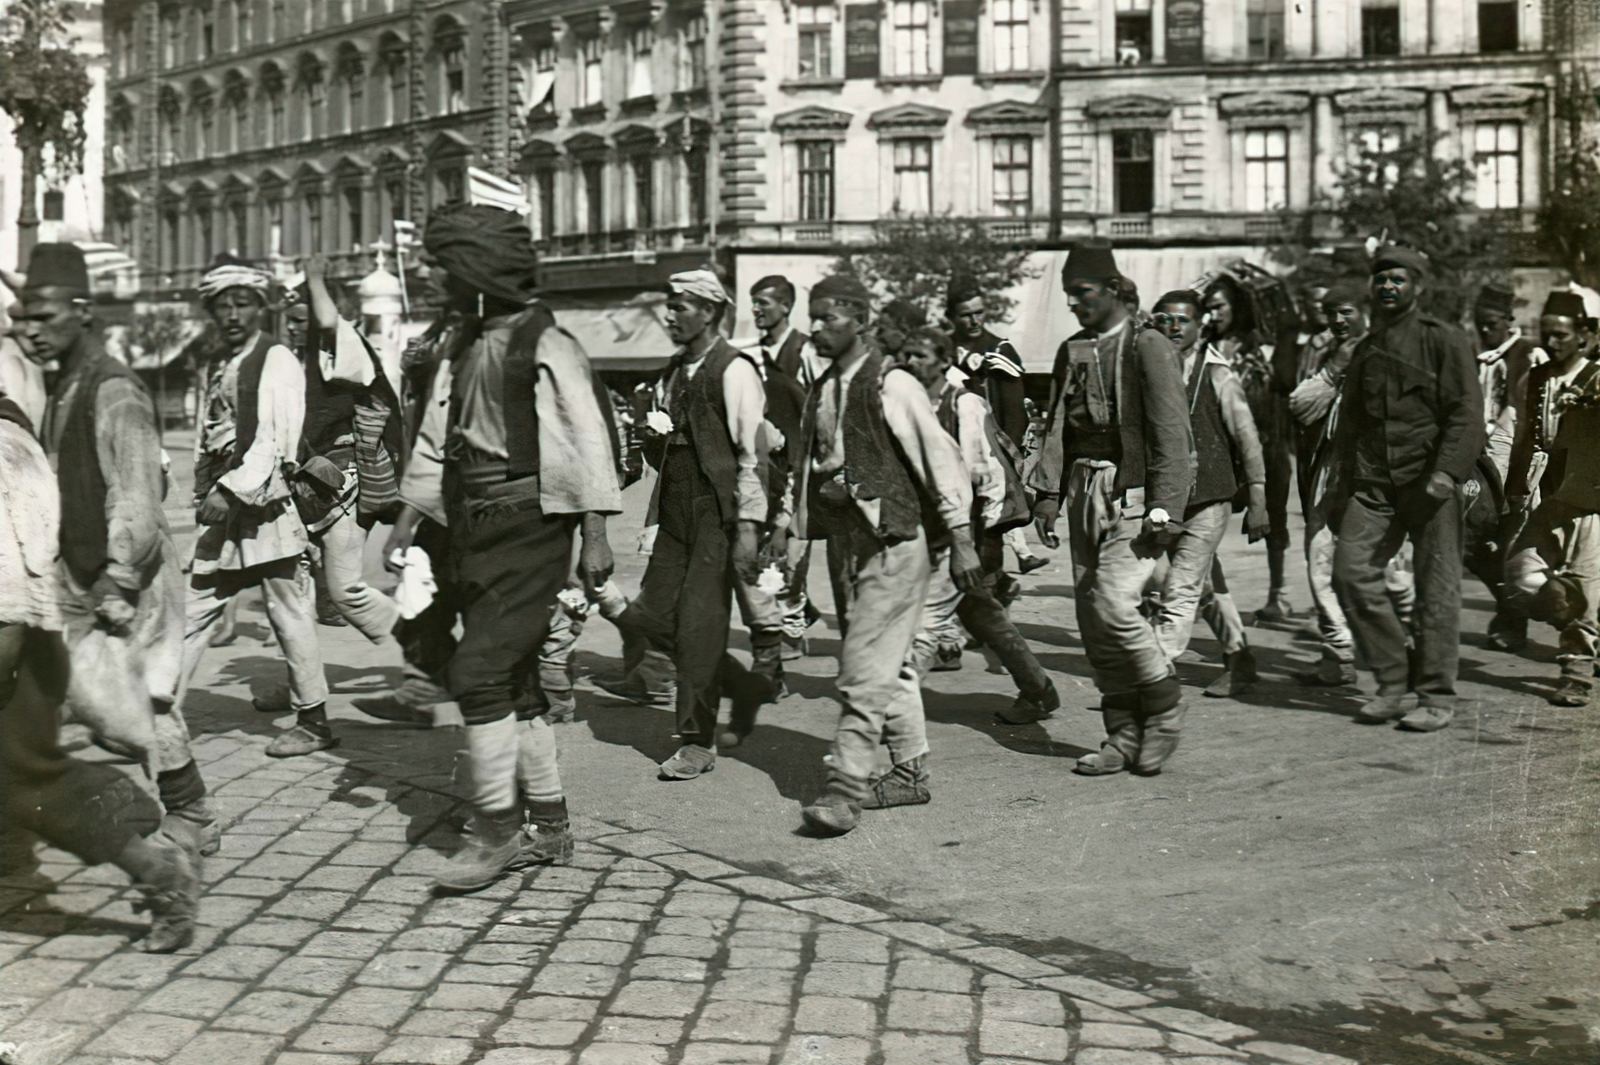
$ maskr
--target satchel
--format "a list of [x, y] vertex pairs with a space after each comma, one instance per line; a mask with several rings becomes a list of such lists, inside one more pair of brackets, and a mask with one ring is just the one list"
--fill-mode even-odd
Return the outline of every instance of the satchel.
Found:
[[1028, 525], [1032, 520], [1032, 505], [1026, 485], [1025, 468], [1026, 462], [1019, 448], [999, 426], [991, 414], [985, 414], [985, 427], [991, 450], [1000, 465], [1005, 481], [1005, 493], [999, 517], [988, 528], [1001, 532]]
[[355, 460], [358, 485], [358, 518], [364, 524], [392, 518], [400, 505], [399, 480], [394, 459], [384, 440], [384, 431], [392, 414], [388, 406], [378, 396], [370, 396], [366, 405], [357, 405], [354, 410]]
[[344, 487], [344, 475], [337, 465], [324, 456], [313, 455], [302, 464], [289, 479], [289, 487], [298, 513], [304, 525], [309, 529], [323, 521], [339, 501]]

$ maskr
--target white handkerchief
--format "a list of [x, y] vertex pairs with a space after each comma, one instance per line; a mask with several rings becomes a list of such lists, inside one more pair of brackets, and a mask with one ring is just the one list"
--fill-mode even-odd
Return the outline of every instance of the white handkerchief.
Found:
[[757, 586], [758, 590], [767, 594], [776, 595], [784, 591], [788, 583], [777, 565], [773, 564], [764, 569], [758, 577]]
[[432, 572], [430, 557], [424, 549], [414, 545], [407, 549], [403, 557], [396, 551], [392, 560], [401, 566], [401, 581], [395, 596], [403, 619], [412, 620], [431, 604], [437, 591], [437, 585]]
[[674, 428], [672, 420], [665, 412], [658, 410], [652, 410], [647, 413], [646, 422], [648, 427], [653, 431], [662, 435], [670, 434]]

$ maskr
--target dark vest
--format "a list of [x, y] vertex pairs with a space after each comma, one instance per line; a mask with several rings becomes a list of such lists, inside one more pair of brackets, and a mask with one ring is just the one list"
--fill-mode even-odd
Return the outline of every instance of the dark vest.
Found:
[[[887, 544], [914, 539], [920, 526], [927, 524], [930, 543], [942, 539], [945, 531], [925, 491], [911, 474], [906, 456], [885, 422], [882, 398], [882, 377], [887, 371], [883, 354], [873, 350], [855, 374], [847, 392], [843, 422], [845, 464], [844, 473], [856, 500], [880, 500], [880, 524], [874, 532]], [[838, 517], [841, 508], [824, 502], [818, 493], [823, 479], [813, 474], [808, 481], [808, 509], [811, 538], [822, 538], [846, 531]], [[808, 440], [815, 435], [817, 411], [822, 388], [832, 386], [826, 376], [810, 392], [807, 411]]]
[[236, 384], [236, 433], [233, 453], [228, 465], [229, 470], [240, 467], [254, 440], [258, 430], [260, 381], [268, 351], [280, 341], [263, 333], [259, 334], [255, 345], [240, 363]]
[[684, 421], [701, 470], [713, 488], [722, 522], [727, 526], [738, 520], [737, 483], [738, 464], [734, 443], [729, 433], [727, 408], [724, 396], [723, 377], [735, 359], [744, 357], [721, 337], [703, 359], [703, 365], [686, 384], [682, 393], [683, 410], [674, 412], [674, 417]]
[[91, 586], [107, 562], [106, 484], [100, 465], [96, 440], [98, 391], [106, 381], [122, 377], [145, 389], [135, 373], [120, 362], [102, 355], [84, 368], [70, 408], [60, 414], [63, 418], [57, 472], [62, 511], [60, 538], [62, 556], [74, 579], [85, 589]]
[[[541, 304], [534, 304], [517, 316], [503, 356], [503, 420], [508, 458], [506, 462], [506, 481], [518, 480], [536, 474], [539, 469], [538, 427], [536, 406], [537, 366], [537, 348], [544, 331], [557, 325], [551, 312]], [[459, 424], [462, 396], [460, 391], [463, 375], [453, 374], [449, 422], [453, 434]], [[460, 448], [447, 444], [447, 459], [461, 459]], [[468, 344], [457, 353], [456, 359], [473, 358]]]
[[1235, 471], [1234, 449], [1221, 413], [1221, 407], [1205, 357], [1199, 356], [1193, 379], [1188, 382], [1191, 416], [1191, 426], [1197, 459], [1195, 484], [1190, 497], [1188, 515], [1206, 506], [1234, 498], [1240, 488]]
[[782, 346], [772, 354], [772, 359], [784, 373], [798, 381], [802, 364], [802, 352], [809, 337], [797, 329], [791, 329]]
[[305, 354], [303, 360], [306, 382], [305, 409], [300, 448], [302, 458], [308, 455], [326, 455], [333, 449], [338, 438], [351, 433], [356, 401], [365, 390], [351, 382], [324, 380], [318, 364], [324, 338], [333, 339], [313, 322], [308, 329]]

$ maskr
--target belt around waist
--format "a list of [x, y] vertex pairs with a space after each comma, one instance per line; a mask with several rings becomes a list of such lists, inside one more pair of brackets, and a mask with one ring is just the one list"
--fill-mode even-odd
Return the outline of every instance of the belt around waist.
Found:
[[537, 491], [538, 480], [537, 473], [513, 479], [508, 479], [509, 465], [506, 460], [494, 462], [456, 463], [453, 471], [456, 483], [476, 496], [485, 497], [497, 495], [508, 486], [521, 485], [531, 481]]

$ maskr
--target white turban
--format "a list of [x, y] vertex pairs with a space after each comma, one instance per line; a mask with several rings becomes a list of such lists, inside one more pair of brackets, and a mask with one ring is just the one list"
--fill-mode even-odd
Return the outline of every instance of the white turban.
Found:
[[718, 276], [708, 268], [700, 268], [671, 275], [668, 282], [669, 289], [674, 293], [693, 295], [713, 304], [728, 304], [732, 301]]
[[198, 292], [202, 300], [209, 301], [228, 289], [242, 287], [257, 292], [264, 300], [274, 281], [273, 275], [268, 271], [240, 263], [226, 263], [208, 270], [200, 279]]

